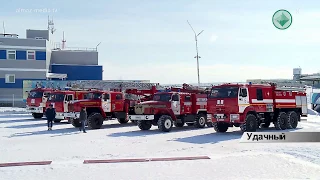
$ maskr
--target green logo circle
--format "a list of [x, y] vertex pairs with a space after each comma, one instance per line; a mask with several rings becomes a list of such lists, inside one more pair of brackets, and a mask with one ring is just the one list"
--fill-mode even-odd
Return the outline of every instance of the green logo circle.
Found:
[[273, 16], [272, 18], [273, 24], [275, 27], [281, 30], [284, 30], [290, 27], [292, 23], [292, 15], [286, 10], [283, 9], [276, 11]]

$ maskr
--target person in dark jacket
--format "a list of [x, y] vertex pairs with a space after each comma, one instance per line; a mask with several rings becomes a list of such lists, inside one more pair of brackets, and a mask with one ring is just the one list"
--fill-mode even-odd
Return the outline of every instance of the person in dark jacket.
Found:
[[48, 130], [52, 130], [53, 120], [55, 119], [56, 113], [55, 108], [54, 110], [52, 103], [51, 105], [50, 103], [49, 108], [47, 108], [45, 114], [47, 119], [48, 129]]
[[80, 131], [83, 130], [83, 133], [86, 133], [85, 127], [87, 118], [87, 113], [85, 107], [82, 107], [81, 111], [80, 112], [80, 117], [79, 118], [81, 122], [81, 126], [83, 126], [79, 128]]

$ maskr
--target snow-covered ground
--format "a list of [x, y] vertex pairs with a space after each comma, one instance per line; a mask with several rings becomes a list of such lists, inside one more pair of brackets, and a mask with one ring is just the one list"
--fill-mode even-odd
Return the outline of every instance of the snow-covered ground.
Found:
[[[106, 122], [102, 130], [90, 130], [85, 134], [80, 132], [69, 124], [65, 123], [54, 124], [53, 131], [47, 131], [46, 120], [35, 120], [29, 115], [19, 110], [20, 114], [0, 114], [0, 163], [31, 161], [53, 161], [51, 165], [41, 166], [0, 167], [0, 180], [7, 180], [68, 180], [73, 179], [80, 180], [84, 179], [105, 180], [143, 180], [204, 179], [289, 179], [320, 179], [320, 143], [270, 143], [266, 144], [260, 143], [239, 143], [241, 134], [238, 128], [231, 128], [228, 132], [223, 134], [215, 133], [214, 128], [196, 129], [190, 127], [176, 128], [170, 133], [159, 132], [156, 127], [149, 131], [143, 132], [131, 124], [121, 125], [114, 121]], [[94, 159], [144, 158], [165, 157], [176, 157], [179, 156], [210, 156], [210, 160], [178, 161], [131, 163], [83, 164], [83, 160]], [[309, 118], [313, 121], [301, 121], [296, 131], [320, 131], [320, 116], [311, 114]], [[273, 131], [272, 129], [263, 131]]]

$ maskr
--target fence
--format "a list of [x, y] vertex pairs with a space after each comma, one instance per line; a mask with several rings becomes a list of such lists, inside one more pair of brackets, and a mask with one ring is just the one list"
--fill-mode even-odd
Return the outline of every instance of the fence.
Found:
[[21, 95], [13, 94], [9, 95], [7, 94], [3, 95], [4, 94], [0, 95], [0, 107], [24, 107], [26, 106], [26, 102], [23, 101], [23, 97], [21, 93]]

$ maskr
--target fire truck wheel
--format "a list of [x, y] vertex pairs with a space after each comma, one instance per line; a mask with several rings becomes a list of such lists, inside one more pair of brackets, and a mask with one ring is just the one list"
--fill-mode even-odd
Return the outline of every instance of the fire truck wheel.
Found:
[[285, 130], [287, 128], [288, 120], [287, 114], [284, 112], [279, 112], [279, 114], [275, 122], [274, 123], [275, 128], [278, 130]]
[[194, 126], [194, 123], [186, 123], [188, 127], [189, 126]]
[[206, 124], [207, 120], [206, 119], [206, 115], [204, 114], [198, 114], [195, 120], [194, 125], [196, 128], [204, 128]]
[[60, 123], [62, 121], [59, 119], [55, 119], [54, 122], [56, 123]]
[[43, 117], [43, 113], [32, 113], [32, 115], [34, 118], [35, 119], [41, 119]]
[[287, 129], [296, 129], [296, 126], [297, 128], [299, 118], [297, 113], [295, 111], [291, 111], [287, 113], [288, 120], [287, 125]]
[[100, 129], [102, 127], [103, 121], [104, 120], [101, 114], [99, 113], [91, 113], [93, 114], [89, 115], [88, 120], [88, 127], [92, 129]]
[[175, 128], [176, 127], [183, 127], [184, 126], [184, 122], [182, 121], [183, 122], [178, 122], [174, 121]]
[[119, 120], [118, 118], [118, 122], [121, 124], [124, 124], [128, 123], [129, 120], [128, 120], [124, 118], [120, 118]]
[[79, 119], [71, 119], [71, 124], [75, 127], [77, 128], [81, 127], [81, 123], [80, 123]]
[[257, 128], [257, 119], [255, 115], [251, 114], [247, 114], [245, 121], [245, 123], [240, 126], [241, 130], [241, 131], [246, 132], [256, 132]]
[[229, 126], [227, 123], [212, 123], [215, 131], [217, 132], [221, 132], [222, 133], [227, 131]]
[[137, 123], [138, 127], [142, 130], [149, 130], [152, 126], [152, 122], [150, 121], [137, 121]]
[[158, 123], [158, 127], [160, 131], [167, 132], [171, 131], [171, 130], [173, 126], [173, 121], [171, 117], [167, 115], [163, 115], [159, 118]]

